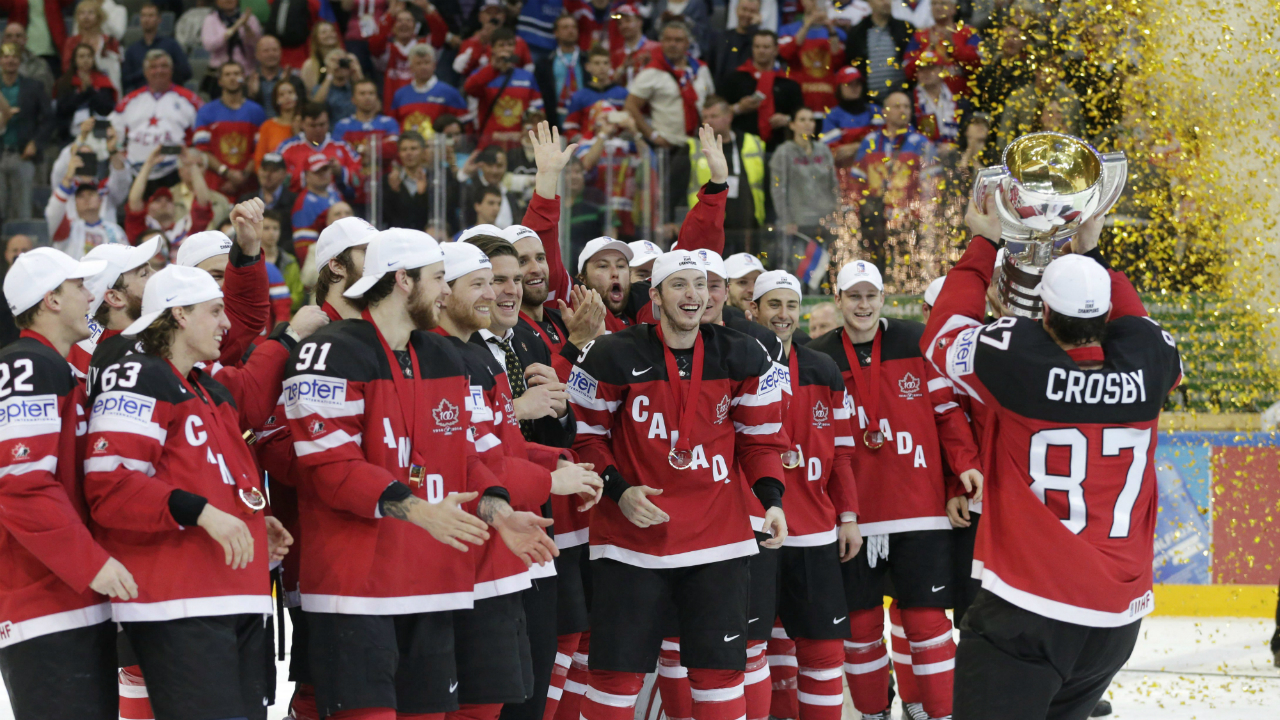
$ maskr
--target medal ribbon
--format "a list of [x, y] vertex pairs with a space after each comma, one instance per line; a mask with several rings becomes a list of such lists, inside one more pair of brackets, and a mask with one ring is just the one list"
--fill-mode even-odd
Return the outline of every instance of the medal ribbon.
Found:
[[696, 336], [693, 351], [692, 365], [690, 371], [688, 394], [684, 394], [675, 355], [665, 342], [661, 321], [657, 325], [657, 334], [663, 349], [665, 366], [668, 376], [668, 383], [675, 400], [675, 407], [679, 408], [679, 415], [677, 419], [678, 437], [673, 449], [687, 453], [692, 447], [690, 437], [697, 401], [700, 396], [704, 357], [704, 345], [700, 330]]
[[[788, 360], [789, 375], [788, 380], [788, 386], [790, 398], [784, 398], [783, 416], [784, 420], [790, 416], [790, 408], [795, 402], [795, 391], [798, 375], [798, 351], [794, 342]], [[787, 469], [795, 469], [803, 463], [803, 451], [797, 442], [794, 450], [788, 449], [782, 453], [783, 466]]]
[[[399, 361], [367, 309], [361, 313], [362, 318], [372, 325], [390, 365], [392, 378], [396, 391], [396, 403], [400, 410], [406, 431], [409, 435], [411, 444], [411, 464], [425, 468], [424, 443], [419, 443], [415, 432], [419, 424], [415, 422], [416, 412], [416, 387], [405, 378]], [[412, 368], [416, 374], [419, 370], [416, 352], [410, 342], [407, 346]]]
[[[209, 423], [208, 442], [215, 455], [221, 455], [226, 463], [227, 455], [221, 451], [218, 436], [225, 430], [220, 416], [211, 399], [202, 392], [197, 383], [190, 383], [187, 378], [182, 376], [176, 367], [169, 360], [169, 365], [184, 387], [206, 406], [209, 411]], [[257, 494], [260, 499], [262, 494], [255, 483], [242, 473], [233, 473], [229, 466], [226, 471], [233, 476], [238, 497], [244, 505], [248, 505], [247, 495]], [[258, 511], [249, 506], [250, 516]], [[232, 433], [238, 436], [239, 432], [237, 427]]]
[[873, 342], [870, 363], [867, 368], [863, 369], [846, 331], [841, 333], [846, 357], [849, 363], [858, 403], [864, 408], [868, 423], [867, 432], [880, 433], [879, 425], [878, 408], [880, 396], [880, 364], [882, 329], [878, 325]]

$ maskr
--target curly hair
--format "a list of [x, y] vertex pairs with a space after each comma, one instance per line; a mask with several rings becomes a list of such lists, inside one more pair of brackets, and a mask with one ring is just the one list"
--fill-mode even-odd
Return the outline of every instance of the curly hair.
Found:
[[[139, 334], [138, 338], [145, 354], [167, 359], [171, 356], [173, 342], [177, 332], [180, 328], [177, 319], [172, 310], [168, 309]], [[194, 306], [185, 306], [184, 310], [189, 312]]]

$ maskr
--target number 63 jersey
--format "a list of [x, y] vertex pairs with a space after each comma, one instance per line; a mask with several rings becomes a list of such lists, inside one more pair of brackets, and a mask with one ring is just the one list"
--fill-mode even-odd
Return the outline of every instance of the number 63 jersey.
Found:
[[[1152, 582], [1153, 537], [1158, 497], [1154, 464], [1158, 416], [1166, 396], [1181, 380], [1180, 359], [1173, 338], [1147, 317], [1129, 316], [1110, 321], [1099, 359], [1097, 347], [1064, 352], [1037, 321], [1006, 317], [986, 326], [953, 331], [933, 345], [932, 359], [961, 389], [987, 408], [989, 418], [982, 443], [986, 481], [983, 519], [976, 542], [973, 574], [987, 590], [1016, 605], [1040, 615], [1084, 626], [1114, 627], [1128, 624], [1153, 611]], [[1075, 358], [1103, 365], [1096, 370], [1081, 370]]]

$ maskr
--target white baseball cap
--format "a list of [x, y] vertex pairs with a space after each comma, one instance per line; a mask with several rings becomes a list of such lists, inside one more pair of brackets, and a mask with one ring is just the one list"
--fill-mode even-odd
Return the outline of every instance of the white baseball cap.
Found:
[[720, 254], [710, 250], [704, 249], [698, 249], [691, 252], [700, 259], [703, 264], [704, 268], [708, 274], [714, 274], [721, 278], [727, 278], [725, 263]]
[[884, 288], [881, 274], [873, 263], [861, 260], [856, 260], [848, 263], [842, 267], [837, 276], [837, 286], [838, 292], [843, 292], [859, 282], [867, 282], [871, 284], [878, 290], [883, 292]]
[[340, 219], [329, 225], [321, 232], [312, 250], [315, 255], [315, 265], [317, 269], [324, 267], [329, 261], [347, 249], [367, 244], [370, 238], [378, 232], [377, 228], [362, 218], [352, 216]]
[[793, 291], [798, 296], [802, 295], [800, 282], [795, 276], [782, 270], [766, 271], [758, 276], [754, 285], [753, 300], [757, 301], [771, 290], [783, 289]]
[[1091, 258], [1073, 254], [1064, 256], [1052, 261], [1045, 270], [1039, 285], [1040, 296], [1046, 307], [1059, 314], [1080, 318], [1090, 318], [1104, 316], [1111, 308], [1111, 279], [1105, 268]]
[[675, 273], [686, 270], [696, 270], [706, 276], [706, 267], [701, 259], [690, 251], [678, 250], [664, 253], [655, 260], [651, 280], [654, 287], [660, 285], [666, 278]]
[[4, 278], [3, 291], [12, 314], [16, 316], [39, 303], [47, 293], [56, 290], [65, 280], [88, 278], [106, 269], [107, 263], [101, 260], [85, 260], [77, 261], [63, 252], [47, 247], [41, 247], [22, 254], [15, 261]]
[[761, 261], [756, 257], [748, 253], [738, 253], [727, 257], [724, 261], [726, 271], [729, 273], [726, 277], [729, 279], [735, 279], [743, 277], [752, 272], [764, 272], [765, 269]]
[[639, 240], [627, 244], [632, 250], [633, 256], [630, 262], [630, 267], [639, 267], [652, 262], [663, 253], [663, 250], [653, 242], [646, 240]]
[[105, 270], [85, 279], [85, 286], [89, 288], [94, 298], [89, 307], [89, 315], [94, 316], [104, 299], [105, 292], [113, 287], [121, 275], [145, 264], [158, 252], [159, 235], [155, 235], [149, 240], [136, 247], [121, 243], [107, 243], [95, 247], [84, 256], [86, 260], [101, 260], [107, 263]]
[[926, 289], [923, 295], [923, 302], [932, 307], [935, 303], [944, 285], [945, 276], [941, 276], [932, 281]]
[[478, 270], [492, 267], [490, 259], [480, 248], [473, 244], [461, 242], [450, 242], [440, 245], [444, 256], [445, 272], [445, 281], [450, 282]]
[[520, 225], [511, 225], [506, 228], [499, 237], [503, 237], [513, 244], [521, 240], [530, 238], [539, 240], [541, 243], [541, 238], [537, 232], [526, 226]]
[[184, 307], [222, 297], [223, 293], [212, 276], [202, 269], [179, 265], [169, 265], [148, 279], [143, 296], [142, 315], [122, 332], [126, 336], [136, 336], [147, 328], [169, 308]]
[[232, 241], [227, 235], [219, 231], [204, 231], [187, 236], [182, 242], [177, 255], [176, 264], [188, 267], [196, 267], [202, 262], [212, 257], [223, 254], [229, 254], [232, 246]]
[[464, 230], [458, 237], [457, 242], [464, 242], [470, 238], [479, 235], [489, 235], [498, 237], [508, 239], [506, 233], [495, 225], [489, 224], [481, 224]]
[[629, 245], [611, 237], [603, 236], [589, 241], [580, 254], [578, 261], [578, 272], [581, 273], [584, 269], [587, 262], [600, 252], [608, 250], [616, 250], [623, 254], [629, 263], [634, 258], [634, 253]]
[[354, 298], [361, 297], [387, 273], [403, 269], [410, 270], [443, 261], [444, 255], [439, 245], [434, 238], [425, 232], [399, 228], [392, 228], [379, 232], [370, 238], [365, 254], [362, 277], [343, 293], [345, 297]]

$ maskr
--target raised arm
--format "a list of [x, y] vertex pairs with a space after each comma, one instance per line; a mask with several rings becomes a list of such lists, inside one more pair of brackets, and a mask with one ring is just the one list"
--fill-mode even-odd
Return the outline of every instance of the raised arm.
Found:
[[705, 249], [723, 254], [725, 239], [724, 227], [725, 215], [725, 206], [728, 197], [727, 190], [728, 166], [722, 142], [708, 124], [698, 128], [702, 151], [707, 160], [710, 173], [709, 182], [697, 193], [697, 201], [689, 210], [681, 227], [677, 241], [672, 247], [688, 250]]
[[547, 304], [553, 307], [556, 300], [568, 300], [572, 283], [571, 275], [564, 264], [558, 238], [560, 214], [560, 205], [557, 189], [561, 173], [579, 147], [575, 143], [561, 150], [559, 130], [543, 120], [535, 131], [529, 133], [534, 148], [537, 171], [535, 177], [535, 191], [521, 223], [538, 233], [542, 242], [549, 269]]

